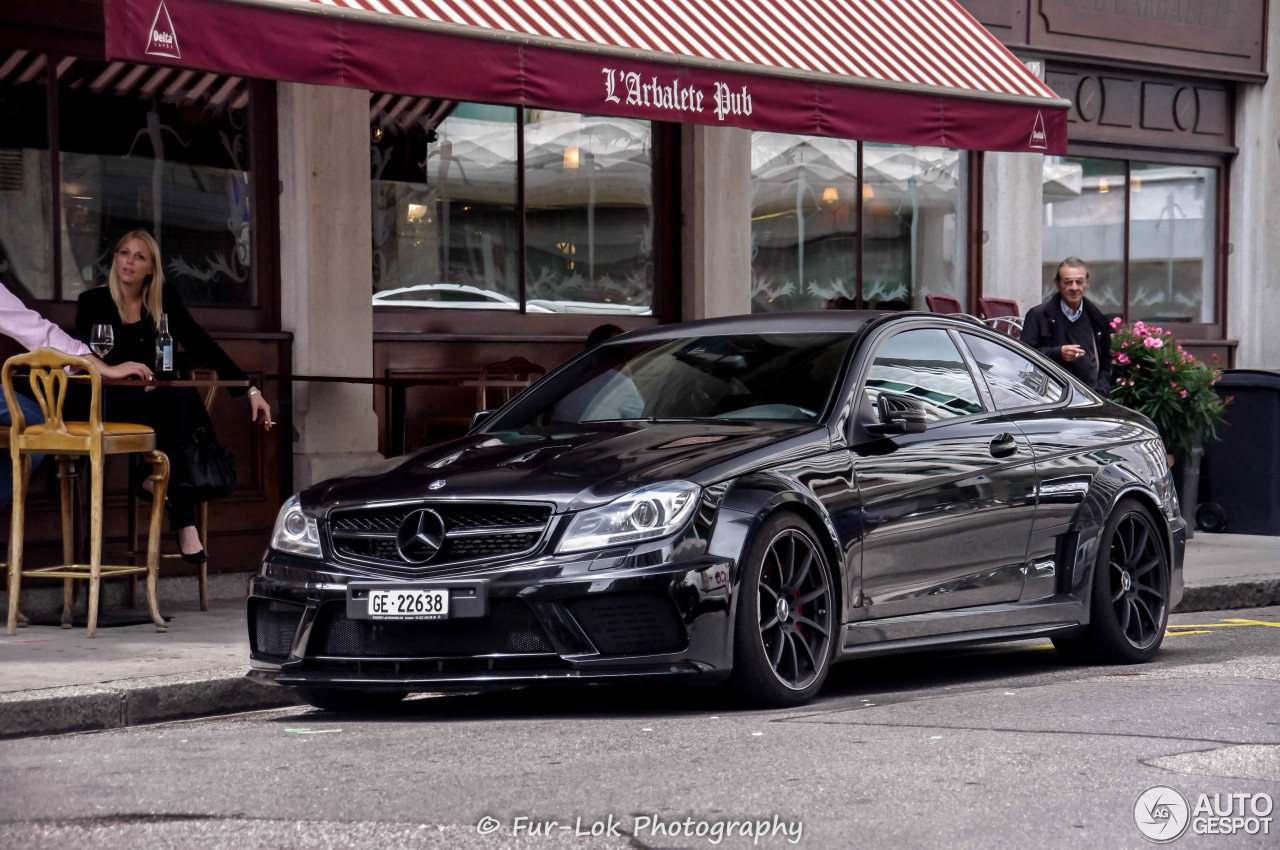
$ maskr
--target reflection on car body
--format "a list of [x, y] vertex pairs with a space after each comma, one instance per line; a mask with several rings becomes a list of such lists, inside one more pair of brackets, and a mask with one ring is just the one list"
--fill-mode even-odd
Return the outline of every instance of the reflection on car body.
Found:
[[615, 337], [555, 369], [465, 437], [309, 487], [284, 505], [249, 601], [252, 677], [300, 690], [321, 707], [374, 706], [415, 691], [651, 677], [728, 684], [749, 701], [775, 705], [799, 704], [819, 692], [831, 663], [869, 654], [1047, 636], [1064, 656], [1108, 662], [1144, 662], [1158, 651], [1169, 611], [1181, 597], [1185, 533], [1158, 434], [1144, 417], [1101, 399], [1034, 351], [973, 323], [935, 314], [826, 313], [738, 317], [659, 327]]

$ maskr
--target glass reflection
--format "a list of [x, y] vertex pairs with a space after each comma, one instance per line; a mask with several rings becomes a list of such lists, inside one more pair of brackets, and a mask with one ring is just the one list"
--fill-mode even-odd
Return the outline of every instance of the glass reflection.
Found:
[[967, 184], [968, 156], [960, 151], [943, 148], [888, 145], [868, 143], [863, 146], [863, 298], [868, 306], [895, 309], [926, 309], [925, 294], [946, 294], [958, 299], [967, 310]]
[[529, 110], [524, 133], [527, 290], [529, 311], [650, 314], [655, 283], [652, 130], [648, 121], [619, 118], [606, 118], [542, 110]]
[[0, 281], [22, 300], [53, 298], [52, 242], [49, 223], [52, 201], [47, 112], [46, 72], [47, 56], [20, 50], [0, 50]]
[[1050, 378], [1045, 371], [1032, 362], [1004, 346], [970, 334], [962, 335], [982, 373], [997, 407], [1001, 409], [1011, 409], [1040, 404], [1050, 404], [1060, 400], [1065, 388]]
[[921, 329], [902, 332], [893, 336], [878, 349], [866, 380], [865, 393], [873, 406], [883, 391], [907, 395], [923, 403], [927, 420], [934, 421], [983, 412], [976, 386], [961, 355], [947, 333], [939, 329]]
[[856, 297], [857, 201], [858, 142], [850, 140], [761, 132], [752, 132], [752, 312], [774, 312], [823, 309], [831, 299]]
[[59, 117], [62, 217], [62, 298], [69, 300], [106, 280], [116, 240], [131, 229], [146, 229], [156, 237], [164, 256], [166, 281], [178, 286], [187, 305], [251, 306], [257, 302], [251, 262], [250, 149], [247, 128], [250, 92], [246, 79], [193, 71], [67, 58], [59, 62]]
[[1043, 216], [1042, 269], [1043, 298], [1047, 300], [1056, 290], [1054, 276], [1061, 261], [1073, 255], [1089, 263], [1090, 287], [1087, 297], [1106, 315], [1123, 313], [1125, 197], [1126, 168], [1124, 161], [1046, 156], [1043, 173]]
[[1129, 319], [1164, 322], [1213, 322], [1215, 281], [1214, 252], [1216, 241], [1217, 169], [1135, 162], [1131, 164], [1129, 290]]
[[518, 223], [515, 216], [517, 162], [515, 108], [375, 94], [371, 109], [371, 179], [374, 306], [518, 310]]

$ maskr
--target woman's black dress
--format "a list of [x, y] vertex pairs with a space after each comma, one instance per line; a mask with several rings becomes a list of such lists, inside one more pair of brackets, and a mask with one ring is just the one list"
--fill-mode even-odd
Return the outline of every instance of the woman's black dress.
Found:
[[[213, 433], [212, 424], [195, 388], [145, 388], [141, 381], [139, 387], [104, 387], [104, 420], [136, 422], [150, 426], [156, 431], [158, 448], [170, 458], [170, 526], [175, 530], [195, 524], [195, 506], [172, 489], [172, 483], [188, 480], [188, 473], [182, 462], [182, 447], [188, 443], [194, 430], [203, 426]], [[132, 361], [155, 367], [157, 322], [144, 308], [139, 322], [125, 324], [106, 285], [82, 293], [78, 300], [76, 319], [76, 336], [87, 343], [95, 324], [111, 324], [114, 332], [114, 346], [103, 360], [111, 365]], [[165, 286], [163, 294], [163, 305], [174, 341], [194, 363], [213, 369], [221, 380], [245, 380], [247, 376], [208, 334], [195, 322], [173, 286]], [[232, 388], [231, 395], [242, 395], [246, 389]]]

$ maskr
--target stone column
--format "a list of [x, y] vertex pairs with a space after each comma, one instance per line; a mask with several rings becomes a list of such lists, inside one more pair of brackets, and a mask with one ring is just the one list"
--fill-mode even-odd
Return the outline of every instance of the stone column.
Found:
[[1028, 153], [987, 153], [985, 157], [983, 219], [983, 296], [1016, 300], [1022, 314], [1042, 300], [1043, 155]]
[[1280, 314], [1280, 239], [1277, 240], [1275, 202], [1280, 180], [1280, 84], [1280, 11], [1274, 5], [1268, 17], [1268, 84], [1238, 83], [1236, 141], [1239, 151], [1230, 171], [1230, 251], [1227, 264], [1227, 338], [1239, 340], [1235, 365], [1239, 368], [1280, 369], [1280, 335], [1276, 331], [1276, 321]]
[[686, 320], [751, 313], [751, 131], [736, 128], [684, 125], [682, 131], [682, 318]]
[[[370, 377], [373, 369], [368, 92], [354, 89], [279, 83], [278, 90], [281, 247], [281, 313], [283, 329], [294, 334], [293, 365], [295, 374]], [[294, 484], [298, 489], [380, 459], [373, 389], [367, 385], [298, 382], [294, 386]]]

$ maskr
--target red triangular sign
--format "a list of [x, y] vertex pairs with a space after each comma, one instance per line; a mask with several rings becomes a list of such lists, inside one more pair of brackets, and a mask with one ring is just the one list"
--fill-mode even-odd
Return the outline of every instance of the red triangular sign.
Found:
[[1028, 148], [1036, 150], [1047, 150], [1048, 146], [1047, 139], [1047, 135], [1043, 118], [1042, 113], [1038, 110], [1028, 144]]
[[181, 55], [175, 28], [165, 4], [162, 0], [158, 7], [155, 17], [147, 36], [148, 46], [144, 53], [154, 55], [180, 59]]

